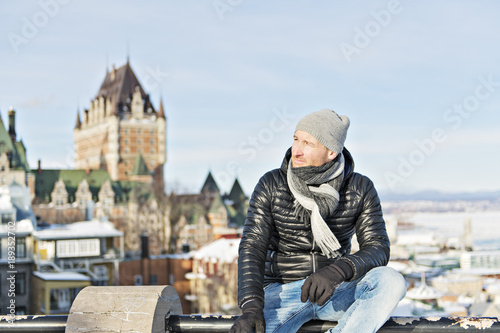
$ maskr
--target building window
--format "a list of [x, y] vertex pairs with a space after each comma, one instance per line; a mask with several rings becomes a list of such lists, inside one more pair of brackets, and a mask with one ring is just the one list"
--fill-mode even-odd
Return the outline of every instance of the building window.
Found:
[[143, 284], [143, 282], [142, 275], [134, 275], [134, 285], [138, 286], [142, 286]]
[[16, 257], [19, 258], [26, 258], [26, 239], [24, 238], [16, 238]]
[[57, 250], [57, 258], [72, 257], [85, 257], [100, 256], [100, 244], [99, 239], [96, 238], [94, 239], [65, 240], [60, 240], [56, 242]]
[[76, 288], [52, 289], [50, 291], [50, 313], [65, 313], [69, 312], [71, 305], [76, 297], [81, 288]]
[[27, 311], [25, 306], [16, 306], [16, 315], [27, 315], [27, 314], [26, 310]]
[[215, 265], [211, 260], [208, 264], [208, 271], [210, 275], [214, 275], [215, 271]]
[[24, 273], [18, 273], [16, 274], [15, 285], [16, 291], [16, 295], [25, 295], [26, 291], [26, 274]]
[[0, 213], [1, 223], [6, 224], [14, 220], [14, 214], [11, 212], [2, 212], [4, 213]]
[[137, 141], [138, 145], [141, 145], [142, 143], [142, 139], [138, 139]]
[[139, 134], [143, 133], [142, 132], [142, 129], [138, 129], [137, 132]]
[[151, 145], [154, 145], [155, 144], [155, 140], [153, 139], [151, 139], [150, 142]]
[[104, 265], [95, 265], [93, 269], [96, 276], [96, 279], [93, 284], [99, 286], [107, 286], [108, 280], [109, 279], [108, 272], [108, 268]]
[[150, 283], [148, 284], [153, 285], [157, 285], [158, 283], [158, 279], [157, 275], [151, 275], [150, 278]]

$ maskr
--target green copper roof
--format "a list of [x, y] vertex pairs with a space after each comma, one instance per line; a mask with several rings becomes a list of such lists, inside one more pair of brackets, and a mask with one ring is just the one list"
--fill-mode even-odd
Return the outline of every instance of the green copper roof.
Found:
[[133, 167], [131, 171], [131, 175], [138, 175], [136, 176], [143, 175], [149, 175], [151, 174], [142, 155], [142, 154], [139, 153], [136, 157]]
[[220, 195], [217, 195], [212, 202], [208, 211], [208, 213], [214, 213], [218, 211], [221, 207], [225, 207], [224, 203]]
[[230, 192], [228, 196], [228, 199], [236, 203], [237, 202], [244, 202], [246, 197], [240, 184], [239, 183], [238, 179], [236, 179]]
[[13, 151], [14, 151], [12, 163], [12, 167], [15, 168], [21, 168], [28, 172], [30, 170], [26, 155], [26, 149], [22, 141], [19, 141], [14, 143], [14, 147]]
[[10, 165], [12, 169], [24, 169], [25, 171], [29, 171], [29, 167], [26, 156], [26, 150], [24, 145], [22, 141], [16, 142], [12, 142], [11, 136], [5, 127], [2, 119], [0, 114], [0, 154], [5, 153], [9, 155]]
[[83, 179], [87, 180], [94, 201], [98, 201], [98, 193], [105, 181], [109, 180], [115, 195], [116, 202], [143, 201], [149, 200], [155, 194], [151, 185], [136, 181], [113, 181], [106, 170], [91, 170], [88, 172], [84, 170], [63, 170], [51, 169], [38, 171], [37, 169], [31, 171], [35, 178], [35, 200], [39, 203], [47, 203], [51, 201], [51, 194], [54, 188], [56, 182], [60, 179], [64, 182], [68, 195], [69, 202], [74, 202], [76, 190]]
[[4, 125], [1, 115], [0, 116], [0, 153], [6, 153], [13, 150], [13, 146], [11, 138], [9, 134]]
[[127, 202], [131, 200], [134, 201], [140, 200], [141, 201], [145, 201], [151, 198], [154, 194], [152, 185], [136, 181], [125, 180], [127, 181], [119, 181], [115, 182], [116, 185], [120, 192], [119, 197], [120, 201]]
[[214, 179], [211, 173], [212, 172], [209, 172], [205, 182], [201, 190], [201, 192], [207, 192], [205, 191], [212, 192], [220, 192], [219, 188]]
[[[87, 180], [93, 198], [96, 199], [99, 191], [104, 181], [108, 179], [111, 181], [111, 178], [106, 170], [92, 170], [88, 173], [84, 170], [62, 170], [50, 169], [38, 171], [39, 170], [32, 170], [32, 172], [35, 176], [35, 195], [38, 200], [42, 202], [50, 202], [50, 196], [54, 188], [55, 183], [60, 179], [64, 182], [67, 192], [68, 190], [69, 201], [72, 202], [75, 200], [75, 193], [80, 183], [83, 179]], [[120, 193], [119, 189], [113, 186], [115, 193]]]

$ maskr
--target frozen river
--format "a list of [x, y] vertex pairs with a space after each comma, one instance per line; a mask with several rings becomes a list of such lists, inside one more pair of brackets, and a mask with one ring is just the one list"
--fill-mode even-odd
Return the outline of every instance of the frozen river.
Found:
[[[450, 238], [463, 237], [466, 229], [466, 222], [470, 220], [473, 241], [475, 246], [484, 247], [490, 249], [500, 249], [500, 211], [476, 211], [472, 212], [420, 212], [400, 214], [386, 214], [385, 218], [388, 224], [388, 228], [397, 221], [403, 221], [414, 225], [413, 231], [417, 233], [423, 231], [430, 231], [438, 238]], [[411, 232], [410, 230], [405, 232]]]

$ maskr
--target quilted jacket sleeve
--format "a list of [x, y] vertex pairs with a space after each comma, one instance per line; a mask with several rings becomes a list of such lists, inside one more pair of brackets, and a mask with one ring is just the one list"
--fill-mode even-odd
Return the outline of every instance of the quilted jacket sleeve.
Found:
[[359, 246], [359, 251], [345, 256], [341, 260], [345, 260], [351, 265], [354, 270], [354, 276], [350, 279], [356, 279], [362, 276], [374, 267], [383, 266], [388, 264], [390, 253], [390, 243], [386, 229], [379, 198], [371, 180], [363, 176], [357, 175], [363, 178], [355, 182], [356, 186], [354, 190], [359, 197], [361, 210], [358, 215], [355, 222], [356, 235]]
[[238, 269], [238, 302], [240, 307], [246, 300], [255, 299], [261, 300], [264, 304], [264, 293], [263, 289], [264, 271], [266, 256], [273, 227], [273, 220], [271, 212], [271, 206], [272, 194], [271, 186], [272, 178], [269, 173], [262, 177], [256, 186], [250, 200], [248, 211], [239, 248]]

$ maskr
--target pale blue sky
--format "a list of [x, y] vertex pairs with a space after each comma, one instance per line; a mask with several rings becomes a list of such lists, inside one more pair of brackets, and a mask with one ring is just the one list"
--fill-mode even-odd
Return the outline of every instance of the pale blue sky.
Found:
[[250, 193], [261, 174], [280, 165], [285, 150], [290, 146], [295, 124], [305, 114], [327, 107], [349, 116], [351, 120], [346, 146], [355, 158], [356, 170], [371, 177], [378, 189], [401, 191], [431, 189], [446, 191], [500, 190], [500, 83], [500, 3], [496, 1], [269, 1], [230, 0], [98, 1], [39, 0], [39, 1], [0, 1], [0, 114], [6, 123], [8, 107], [13, 106], [17, 112], [17, 132], [27, 147], [30, 166], [35, 167], [39, 158], [44, 168], [72, 168], [73, 129], [77, 110], [82, 111], [95, 96], [108, 68], [123, 65], [129, 55], [132, 68], [157, 107], [162, 96], [168, 122], [167, 137], [168, 160], [165, 169], [168, 189], [198, 191], [210, 169], [224, 192], [228, 191], [236, 175], [246, 192]]

